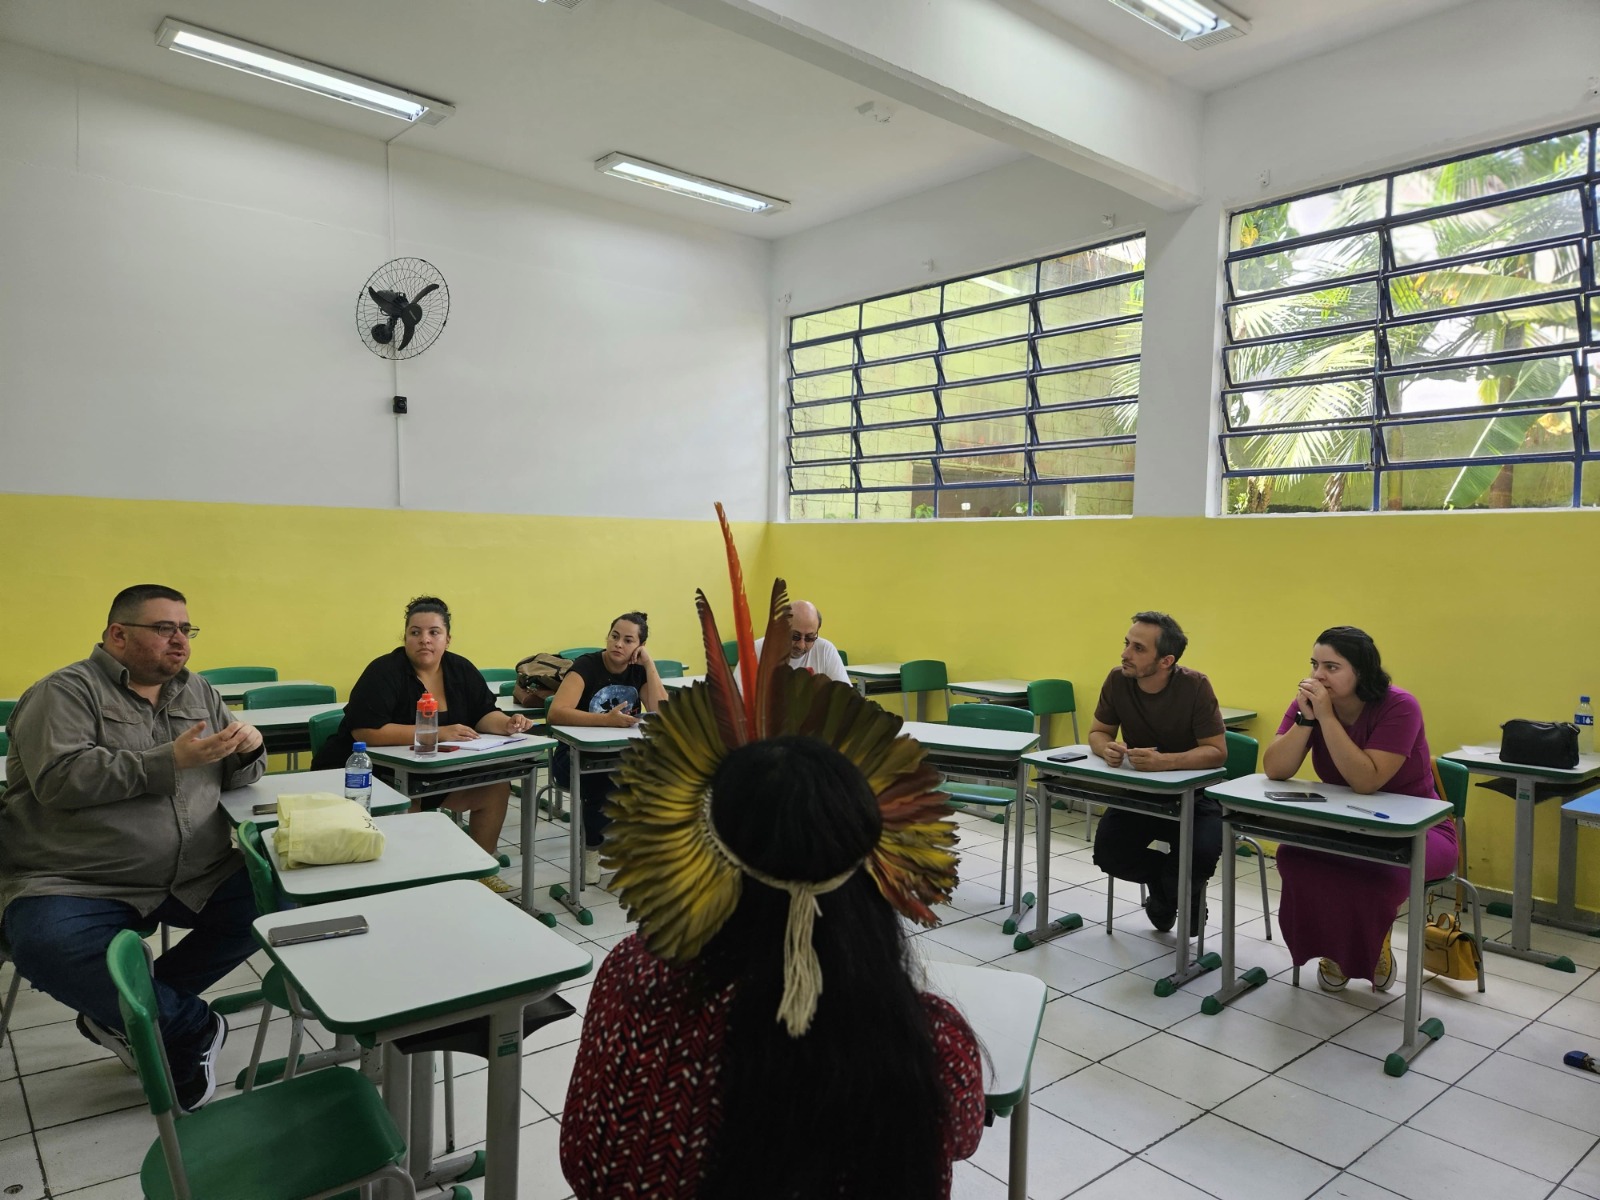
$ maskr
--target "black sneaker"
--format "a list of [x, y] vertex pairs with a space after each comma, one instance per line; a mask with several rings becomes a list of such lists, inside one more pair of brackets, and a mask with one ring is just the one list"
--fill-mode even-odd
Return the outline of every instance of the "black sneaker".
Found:
[[136, 1061], [128, 1043], [122, 1035], [101, 1025], [85, 1014], [79, 1013], [76, 1019], [76, 1028], [83, 1037], [106, 1049], [119, 1059], [130, 1072], [137, 1073]]
[[1151, 888], [1143, 907], [1152, 926], [1157, 932], [1168, 932], [1175, 926], [1177, 914], [1177, 905], [1157, 895], [1156, 890]]
[[211, 1012], [211, 1022], [201, 1046], [199, 1058], [190, 1075], [183, 1079], [175, 1079], [175, 1088], [178, 1105], [184, 1113], [193, 1113], [206, 1104], [214, 1095], [216, 1088], [216, 1069], [218, 1056], [228, 1033], [227, 1022], [220, 1013]]

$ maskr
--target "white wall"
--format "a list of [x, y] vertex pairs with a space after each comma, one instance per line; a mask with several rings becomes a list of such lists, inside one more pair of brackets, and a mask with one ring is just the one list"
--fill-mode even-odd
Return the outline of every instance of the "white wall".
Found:
[[[499, 512], [708, 518], [713, 498], [752, 518], [767, 506], [769, 361], [768, 245], [393, 145], [391, 178], [381, 142], [0, 43], [0, 490], [33, 493]], [[352, 314], [361, 284], [387, 258], [413, 255], [433, 261], [452, 288], [450, 323], [433, 349], [395, 369], [359, 344]], [[388, 398], [408, 395], [399, 455]]]
[[[1216, 443], [1222, 257], [1227, 212], [1322, 185], [1584, 122], [1600, 115], [1600, 101], [1592, 92], [1600, 34], [1600, 5], [1587, 0], [1479, 0], [1207, 97], [1203, 128], [1203, 200], [1188, 213], [1161, 214], [1101, 185], [1037, 161], [1014, 164], [782, 240], [774, 253], [775, 340], [786, 316], [1093, 242], [1107, 235], [1100, 214], [1114, 210], [1117, 228], [1144, 227], [1149, 234], [1136, 511], [1145, 515], [1197, 515], [1216, 511], [1219, 492]], [[1258, 184], [1261, 171], [1271, 172], [1267, 189]]]

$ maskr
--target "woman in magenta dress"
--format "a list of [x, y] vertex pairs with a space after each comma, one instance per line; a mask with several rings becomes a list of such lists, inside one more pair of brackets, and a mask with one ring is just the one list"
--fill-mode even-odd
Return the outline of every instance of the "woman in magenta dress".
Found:
[[[1268, 778], [1284, 781], [1297, 773], [1309, 751], [1317, 778], [1367, 795], [1380, 791], [1436, 798], [1432, 762], [1419, 703], [1410, 693], [1392, 685], [1373, 640], [1359, 628], [1342, 626], [1323, 631], [1312, 649], [1311, 674], [1301, 682], [1262, 761]], [[1394, 983], [1395, 965], [1389, 942], [1390, 929], [1409, 893], [1408, 869], [1283, 845], [1275, 860], [1283, 883], [1278, 920], [1296, 965], [1320, 956], [1319, 983], [1325, 990], [1340, 991], [1351, 977], [1370, 979], [1375, 990], [1385, 990]], [[1448, 875], [1457, 862], [1457, 839], [1453, 820], [1442, 821], [1427, 832], [1426, 869], [1428, 879]]]

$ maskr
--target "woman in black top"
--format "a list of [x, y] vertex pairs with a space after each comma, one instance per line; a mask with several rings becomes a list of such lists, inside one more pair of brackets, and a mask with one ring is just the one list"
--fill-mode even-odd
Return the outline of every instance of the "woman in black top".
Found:
[[[473, 740], [481, 733], [504, 735], [525, 732], [531, 725], [525, 716], [502, 713], [480, 671], [470, 661], [447, 650], [450, 640], [450, 611], [441, 599], [423, 596], [407, 605], [404, 644], [370, 663], [352, 689], [340, 727], [313, 759], [314, 770], [342, 767], [356, 740], [375, 746], [412, 745], [416, 706], [424, 690], [432, 694], [439, 704], [439, 741]], [[496, 854], [510, 794], [509, 783], [496, 783], [449, 792], [440, 802], [451, 810], [469, 812], [469, 830], [475, 842], [492, 855]], [[513, 890], [493, 875], [483, 881], [498, 893]]]

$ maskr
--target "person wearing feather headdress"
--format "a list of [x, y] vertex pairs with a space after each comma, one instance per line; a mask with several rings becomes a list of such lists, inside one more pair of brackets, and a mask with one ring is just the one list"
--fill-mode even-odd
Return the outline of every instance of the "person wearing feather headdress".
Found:
[[736, 688], [703, 592], [696, 596], [711, 665], [707, 680], [672, 697], [621, 760], [603, 855], [616, 893], [640, 929], [610, 952], [596, 977], [563, 1115], [560, 1162], [579, 1200], [638, 1194], [687, 1198], [899, 1197], [941, 1200], [949, 1195], [951, 1162], [976, 1150], [984, 1114], [981, 1052], [971, 1030], [949, 1003], [918, 990], [902, 916], [928, 926], [956, 884], [955, 827], [920, 744], [900, 734], [901, 721], [841, 683], [787, 666], [788, 608], [781, 579], [774, 588], [763, 656], [756, 657], [736, 554], [724, 517], [744, 687]]

